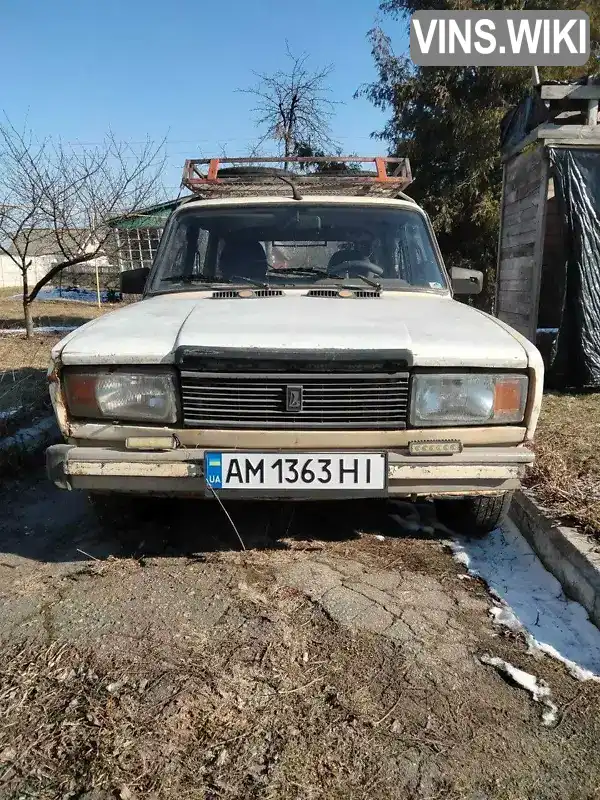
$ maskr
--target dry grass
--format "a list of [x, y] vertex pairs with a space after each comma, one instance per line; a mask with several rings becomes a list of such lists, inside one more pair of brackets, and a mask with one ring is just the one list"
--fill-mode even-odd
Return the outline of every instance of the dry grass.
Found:
[[542, 504], [560, 522], [577, 526], [587, 533], [600, 536], [600, 393], [573, 395], [548, 394], [544, 398], [540, 420], [535, 441], [536, 460], [527, 477], [527, 485]]
[[[101, 308], [94, 304], [85, 302], [52, 300], [43, 300], [33, 304], [34, 325], [38, 327], [67, 326], [75, 326], [80, 325], [114, 308], [112, 305], [105, 305]], [[0, 330], [7, 329], [22, 328], [24, 325], [22, 304], [20, 300], [11, 296], [0, 297]], [[10, 295], [15, 295], [13, 290]]]
[[46, 375], [52, 346], [61, 339], [61, 335], [45, 336], [29, 340], [20, 337], [0, 338], [0, 412], [12, 412], [0, 421], [0, 434], [9, 434], [9, 429], [17, 423], [20, 425], [26, 418], [32, 419], [47, 408], [49, 399]]
[[[5, 663], [0, 694], [3, 724], [0, 736], [0, 785], [4, 796], [49, 798], [78, 796], [83, 787], [114, 790], [109, 796], [129, 797], [141, 787], [147, 791], [169, 782], [172, 773], [179, 770], [177, 760], [170, 765], [170, 754], [179, 754], [193, 743], [191, 724], [200, 712], [204, 692], [188, 663], [185, 671], [172, 664], [140, 675], [139, 665], [125, 673], [122, 664], [118, 673], [97, 659], [91, 651], [83, 653], [68, 645], [52, 645], [46, 648], [15, 647]], [[218, 754], [199, 749], [197, 767]], [[228, 726], [223, 726], [221, 734], [226, 741], [229, 736]], [[213, 737], [216, 744], [220, 738], [214, 730]], [[206, 724], [213, 727], [207, 715]], [[196, 702], [192, 697], [201, 692]]]
[[[46, 376], [52, 347], [66, 335], [67, 331], [37, 334], [30, 340], [19, 334], [2, 334], [2, 330], [18, 328], [23, 326], [21, 301], [5, 296], [9, 293], [14, 296], [15, 290], [5, 290], [0, 294], [0, 412], [17, 411], [13, 415], [0, 419], [0, 437], [10, 434], [15, 429], [45, 413], [49, 407], [49, 400]], [[52, 301], [42, 301], [34, 304], [34, 324], [38, 327], [76, 327], [115, 308], [111, 306], [98, 307], [88, 303]]]
[[[358, 788], [374, 775], [383, 786], [374, 797], [393, 797], [398, 768], [389, 752], [389, 724], [374, 728], [402, 687], [401, 658], [390, 644], [383, 647], [396, 670], [383, 676], [389, 693], [374, 687], [368, 708], [345, 708], [335, 687], [346, 678], [356, 688], [361, 677], [351, 664], [375, 661], [383, 655], [376, 642], [355, 642], [294, 594], [288, 602], [295, 624], [292, 629], [286, 617], [271, 610], [263, 621], [229, 633], [235, 644], [213, 636], [196, 655], [171, 648], [169, 652], [149, 651], [143, 659], [124, 658], [112, 663], [90, 648], [81, 650], [69, 644], [12, 646], [0, 659], [0, 796], [7, 798], [33, 797], [43, 800], [74, 798], [95, 790], [100, 798], [165, 798], [233, 797], [330, 798], [336, 800], [357, 795]], [[303, 660], [303, 652], [319, 653], [313, 668]], [[418, 744], [419, 727], [411, 719], [403, 722], [409, 726]], [[289, 774], [298, 782], [289, 786]]]
[[[544, 729], [529, 701], [481, 665], [470, 666], [473, 655], [493, 645], [494, 652], [526, 669], [529, 657], [514, 636], [492, 637], [484, 611], [462, 610], [462, 600], [487, 605], [483, 588], [453, 579], [454, 566], [438, 546], [415, 540], [383, 543], [368, 542], [372, 566], [402, 563], [401, 570], [416, 556], [436, 565], [453, 600], [448, 650], [433, 646], [428, 621], [434, 610], [425, 607], [407, 623], [414, 636], [404, 645], [338, 625], [302, 593], [276, 580], [278, 551], [204, 554], [201, 563], [157, 565], [146, 561], [116, 560], [62, 576], [60, 603], [39, 595], [42, 635], [23, 644], [14, 626], [0, 648], [0, 796], [4, 800], [142, 800], [211, 800], [241, 798], [259, 800], [425, 800], [594, 798], [599, 773], [597, 687], [591, 682], [583, 691], [551, 661], [536, 663], [534, 671], [548, 681], [561, 708], [572, 703], [556, 730]], [[80, 634], [61, 623], [58, 606], [76, 608], [75, 619], [100, 597], [107, 610], [114, 604], [116, 586], [119, 596], [137, 596], [137, 607], [128, 604], [126, 614], [148, 614], [148, 599], [162, 592], [158, 627], [147, 627], [141, 616], [135, 629], [76, 627]], [[195, 596], [227, 597], [227, 607], [200, 604], [192, 610]], [[181, 594], [187, 605], [172, 604], [174, 582], [195, 587]], [[342, 565], [349, 541], [333, 544]], [[197, 619], [181, 627], [173, 620], [186, 614]], [[161, 625], [187, 634], [172, 638]], [[153, 587], [151, 595], [140, 595], [144, 585]], [[416, 585], [433, 578], [425, 572]], [[462, 637], [469, 630], [468, 651]]]

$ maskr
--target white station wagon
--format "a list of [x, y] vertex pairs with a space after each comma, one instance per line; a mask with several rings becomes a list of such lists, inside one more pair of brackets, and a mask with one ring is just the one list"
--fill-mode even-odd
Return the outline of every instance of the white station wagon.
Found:
[[65, 442], [47, 449], [47, 474], [60, 489], [84, 489], [119, 516], [123, 506], [148, 495], [307, 500], [392, 497], [437, 499], [440, 518], [473, 534], [482, 534], [498, 526], [533, 454], [527, 446], [533, 436], [542, 400], [543, 363], [535, 346], [501, 321], [453, 298], [482, 291], [482, 273], [454, 268], [449, 278], [427, 214], [402, 190], [410, 183], [410, 166], [405, 159], [374, 158], [375, 172], [325, 166], [311, 173], [297, 157], [283, 168], [236, 166], [224, 169], [218, 159], [186, 161], [183, 182], [193, 193], [178, 204], [167, 222], [152, 268], [122, 273], [122, 293], [142, 294], [141, 300], [80, 327], [54, 347], [49, 375], [53, 405]]

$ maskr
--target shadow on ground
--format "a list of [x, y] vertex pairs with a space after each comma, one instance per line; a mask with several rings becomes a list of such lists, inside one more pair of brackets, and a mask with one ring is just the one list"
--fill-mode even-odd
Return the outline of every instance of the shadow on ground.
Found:
[[36, 416], [35, 412], [49, 410], [51, 406], [48, 388], [47, 368], [26, 367], [2, 369], [0, 365], [0, 441], [23, 427], [27, 427]]
[[[73, 327], [77, 327], [90, 321], [90, 316], [85, 316], [65, 314], [48, 314], [47, 313], [34, 313], [34, 327], [61, 327], [66, 326]], [[24, 328], [24, 320], [22, 317], [0, 318], [0, 336], [2, 330], [11, 329], [19, 329]]]
[[[247, 550], [286, 549], [289, 539], [300, 538], [309, 548], [311, 542], [353, 540], [366, 533], [394, 537], [402, 536], [395, 506], [387, 501], [350, 501], [308, 503], [292, 502], [225, 502], [226, 513], [216, 501], [138, 498], [124, 516], [100, 519], [85, 493], [59, 491], [37, 471], [33, 479], [13, 483], [4, 493], [4, 514], [0, 521], [0, 553], [12, 554], [36, 561], [69, 562], [114, 556], [121, 557], [202, 557], [203, 553], [242, 550], [242, 543]], [[428, 535], [411, 532], [412, 539]]]
[[149, 555], [172, 555], [229, 550], [254, 549], [286, 548], [290, 539], [301, 539], [309, 547], [311, 542], [355, 540], [365, 534], [380, 535], [387, 537], [402, 535], [402, 530], [393, 516], [394, 506], [386, 501], [270, 502], [226, 501], [223, 508], [216, 501], [186, 500], [159, 500], [137, 509], [136, 521], [122, 530], [120, 538], [123, 551], [127, 556], [142, 552]]

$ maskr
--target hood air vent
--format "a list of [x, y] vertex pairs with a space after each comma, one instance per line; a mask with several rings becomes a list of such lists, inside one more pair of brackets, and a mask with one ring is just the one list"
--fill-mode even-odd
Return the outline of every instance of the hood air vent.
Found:
[[280, 296], [284, 294], [282, 290], [274, 289], [260, 289], [245, 288], [241, 289], [221, 290], [213, 292], [212, 297], [213, 299], [240, 298], [256, 298]]
[[376, 289], [369, 290], [369, 289], [324, 289], [311, 289], [307, 294], [308, 297], [330, 297], [353, 298], [375, 298], [380, 296], [381, 292]]

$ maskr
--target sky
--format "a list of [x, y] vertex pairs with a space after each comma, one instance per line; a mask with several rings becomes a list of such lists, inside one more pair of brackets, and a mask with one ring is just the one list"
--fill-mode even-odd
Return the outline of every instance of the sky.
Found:
[[[208, 157], [223, 154], [244, 155], [258, 139], [250, 96], [235, 90], [255, 84], [253, 71], [270, 73], [286, 66], [286, 38], [293, 54], [309, 53], [309, 65], [318, 68], [332, 63], [331, 97], [342, 102], [332, 122], [332, 134], [346, 152], [370, 155], [383, 151], [383, 145], [370, 139], [370, 133], [381, 128], [386, 118], [365, 99], [352, 99], [357, 88], [376, 77], [367, 34], [380, 14], [377, 0], [303, 0], [302, 4], [269, 0], [54, 0], [2, 0], [3, 35], [0, 56], [4, 78], [0, 107], [16, 127], [29, 127], [40, 139], [50, 135], [81, 148], [99, 142], [108, 130], [135, 146], [147, 137], [159, 141], [166, 137], [167, 169], [165, 179], [168, 195], [176, 195], [186, 157]], [[403, 24], [386, 16], [382, 21], [398, 52], [407, 48]]]

